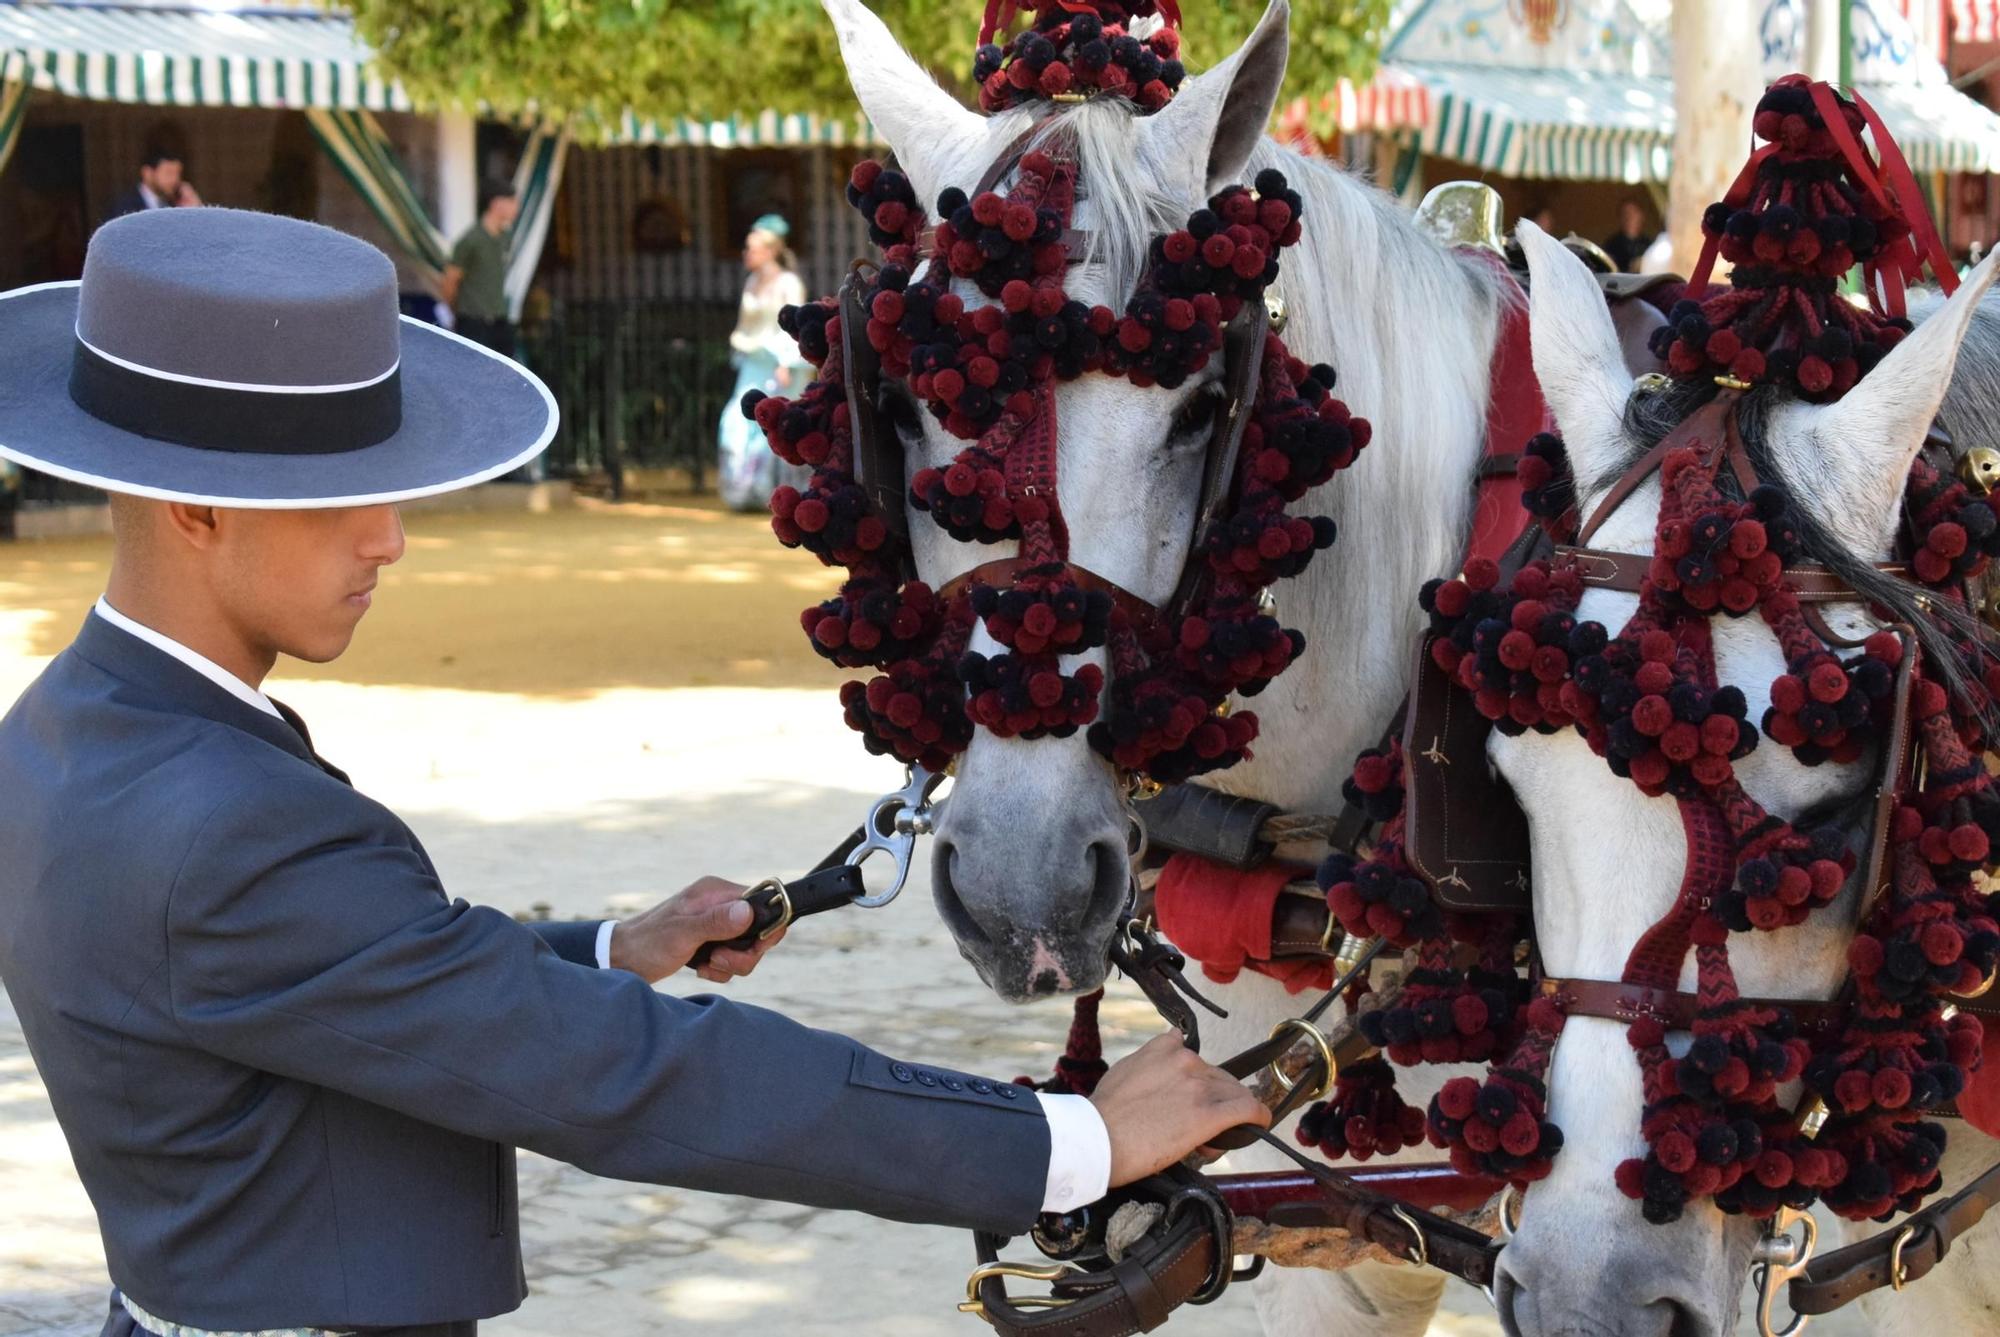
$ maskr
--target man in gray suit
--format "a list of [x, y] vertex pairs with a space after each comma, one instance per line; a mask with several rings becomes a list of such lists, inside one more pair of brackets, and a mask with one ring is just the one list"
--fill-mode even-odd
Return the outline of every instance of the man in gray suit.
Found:
[[[603, 1175], [866, 1211], [892, 1218], [1020, 1234], [1040, 1210], [1072, 1208], [1180, 1158], [1229, 1125], [1268, 1120], [1245, 1090], [1164, 1036], [1114, 1068], [1091, 1103], [899, 1061], [759, 1009], [659, 994], [648, 985], [748, 923], [736, 886], [707, 880], [631, 922], [531, 927], [447, 896], [415, 835], [315, 752], [302, 720], [259, 690], [280, 653], [322, 663], [342, 653], [404, 540], [394, 502], [491, 478], [534, 457], [555, 428], [547, 390], [517, 366], [440, 330], [398, 320], [393, 268], [380, 253], [339, 233], [286, 219], [207, 209], [136, 214], [97, 233], [81, 281], [0, 295], [0, 451], [27, 466], [112, 489], [118, 543], [106, 598], [0, 725], [0, 970], [99, 1220], [114, 1290], [104, 1334], [391, 1332], [407, 1337], [460, 1337], [523, 1302], [513, 1150], [524, 1146]], [[717, 980], [755, 968], [765, 946], [715, 951], [704, 971]]]

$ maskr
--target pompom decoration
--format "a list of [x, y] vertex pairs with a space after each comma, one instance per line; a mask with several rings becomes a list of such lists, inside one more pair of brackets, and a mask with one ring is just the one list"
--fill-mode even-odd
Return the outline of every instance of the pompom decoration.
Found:
[[1425, 1133], [1425, 1112], [1404, 1102], [1395, 1089], [1393, 1070], [1381, 1059], [1365, 1059], [1343, 1066], [1329, 1099], [1312, 1104], [1301, 1117], [1294, 1135], [1302, 1145], [1316, 1149], [1332, 1160], [1344, 1157], [1361, 1163], [1376, 1155], [1392, 1155], [1422, 1143]]
[[[842, 689], [846, 717], [872, 751], [940, 770], [970, 742], [972, 728], [1028, 739], [1087, 731], [1092, 746], [1119, 767], [1169, 783], [1228, 766], [1248, 755], [1258, 727], [1253, 713], [1228, 710], [1231, 695], [1253, 695], [1300, 656], [1304, 639], [1259, 608], [1263, 589], [1300, 571], [1336, 538], [1330, 519], [1288, 514], [1287, 507], [1355, 461], [1371, 430], [1332, 395], [1334, 369], [1293, 359], [1275, 334], [1254, 349], [1258, 384], [1226, 505], [1194, 542], [1183, 597], [1165, 611], [1116, 597], [1068, 561], [1069, 537], [1058, 496], [1055, 384], [1097, 372], [1172, 390], [1222, 355], [1226, 328], [1276, 280], [1281, 249], [1299, 241], [1302, 200], [1275, 170], [1219, 192], [1179, 230], [1154, 240], [1149, 267], [1122, 315], [1068, 298], [1066, 232], [1077, 193], [1076, 164], [1059, 134], [1014, 162], [1012, 185], [976, 194], [946, 189], [928, 214], [904, 174], [869, 161], [854, 169], [847, 192], [883, 255], [846, 310], [833, 299], [785, 309], [780, 322], [819, 373], [795, 398], [746, 395], [742, 410], [762, 427], [780, 459], [812, 470], [806, 486], [779, 488], [770, 504], [777, 538], [848, 572], [839, 596], [804, 612], [801, 622], [817, 653], [841, 666], [880, 671]], [[989, 109], [1073, 91], [1118, 94], [1155, 109], [1180, 81], [1173, 4], [1146, 0], [1138, 4], [1039, 4], [1022, 35], [979, 56]], [[961, 543], [1017, 543], [1020, 560], [997, 585], [980, 576], [938, 592], [912, 579], [910, 546], [877, 512], [858, 480], [846, 350], [858, 341], [909, 395], [879, 430], [918, 431], [907, 406], [967, 444], [951, 462], [913, 475], [907, 504]], [[971, 630], [981, 622], [1003, 653], [968, 653]], [[1133, 18], [1166, 20], [1143, 44], [1125, 30]], [[995, 3], [988, 12], [987, 38], [1021, 7]], [[1075, 660], [1102, 650], [1110, 668]]]
[[[1755, 385], [1776, 384], [1814, 403], [1839, 398], [1907, 334], [1912, 325], [1904, 313], [1904, 282], [1921, 267], [1911, 226], [1861, 142], [1865, 130], [1886, 137], [1867, 106], [1795, 74], [1773, 83], [1758, 104], [1752, 125], [1760, 146], [1724, 201], [1709, 206], [1702, 220], [1706, 248], [1687, 292], [1653, 336], [1652, 350], [1676, 377], [1726, 376]], [[1841, 297], [1839, 279], [1858, 264], [1875, 308], [1858, 307]], [[1706, 293], [1709, 269], [1718, 257], [1733, 265], [1729, 289]]]
[[[1142, 114], [1156, 111], [1170, 100], [1187, 75], [1180, 60], [1179, 13], [1175, 0], [989, 0], [971, 73], [980, 90], [980, 109], [991, 114], [1031, 101], [1060, 96], [1114, 96], [1129, 99]], [[1002, 47], [993, 41], [1019, 11], [1032, 12], [1032, 24]], [[1162, 22], [1143, 40], [1130, 32], [1134, 19], [1157, 17]]]
[[[1949, 678], [1903, 629], [1879, 631], [1857, 646], [1824, 642], [1786, 571], [1807, 554], [1796, 510], [1783, 489], [1749, 480], [1724, 493], [1724, 442], [1698, 423], [1660, 462], [1661, 504], [1636, 611], [1618, 631], [1576, 617], [1584, 582], [1567, 554], [1504, 574], [1484, 559], [1422, 589], [1433, 660], [1503, 734], [1576, 730], [1619, 778], [1677, 803], [1687, 839], [1686, 873], [1674, 909], [1640, 935], [1621, 977], [1636, 999], [1675, 992], [1690, 950], [1697, 980], [1688, 1044], [1669, 1049], [1666, 1017], [1635, 1000], [1626, 1036], [1643, 1075], [1642, 1154], [1617, 1167], [1616, 1183], [1653, 1223], [1675, 1221], [1697, 1202], [1757, 1218], [1822, 1201], [1842, 1217], [1883, 1219], [1916, 1209], [1937, 1187], [1945, 1130], [1922, 1113], [1960, 1096], [1981, 1057], [1981, 1022], [1945, 1011], [1947, 997], [1976, 992], [2000, 965], [2000, 901], [1974, 883], [2000, 851], [2000, 793], [1985, 764], [2000, 658], [1977, 627], [1970, 581], [1986, 573], [2000, 545], [1993, 503], [1920, 459], [1908, 478], [1899, 553], [1932, 606], [1951, 605], [1930, 629], [1961, 658]], [[1725, 375], [1819, 402], [1838, 396], [1903, 336], [1901, 284], [1934, 255], [1877, 180], [1874, 160], [1848, 142], [1865, 125], [1880, 149], [1886, 137], [1866, 106], [1800, 80], [1780, 81], [1759, 106], [1760, 148], [1727, 202], [1707, 218], [1712, 248], [1736, 265], [1730, 292], [1680, 304], [1655, 347], [1680, 377]], [[1443, 915], [1404, 861], [1401, 756], [1397, 749], [1363, 753], [1345, 792], [1382, 829], [1368, 859], [1335, 853], [1318, 876], [1343, 930], [1414, 950], [1398, 1000], [1360, 1015], [1356, 1025], [1390, 1063], [1490, 1061], [1486, 1078], [1448, 1081], [1427, 1110], [1428, 1133], [1460, 1170], [1527, 1184], [1547, 1174], [1562, 1137], [1546, 1120], [1547, 1058], [1573, 1003], [1557, 980], [1525, 1006], [1511, 949], [1520, 933], [1507, 917]], [[1798, 828], [1765, 810], [1742, 789], [1736, 766], [1765, 736], [1807, 766], [1854, 764], [1878, 753], [1904, 677], [1918, 764], [1903, 773], [1886, 837], [1891, 879], [1851, 942], [1849, 1000], [1802, 1026], [1792, 1006], [1742, 998], [1728, 957], [1731, 934], [1783, 930], [1835, 901], [1856, 867], [1843, 830]], [[1756, 616], [1777, 639], [1786, 663], [1755, 723], [1742, 689], [1717, 683], [1713, 622]], [[1561, 541], [1574, 532], [1576, 493], [1559, 438], [1542, 434], [1526, 444], [1519, 469], [1525, 509]], [[1810, 1140], [1777, 1093], [1800, 1081], [1829, 1108], [1825, 1130]], [[1317, 1109], [1308, 1141], [1353, 1155], [1340, 1097]], [[1835, 280], [1857, 262], [1893, 309], [1863, 310], [1838, 297]], [[1386, 1104], [1373, 1074], [1344, 1100]], [[1479, 944], [1479, 964], [1464, 968], [1466, 943]]]

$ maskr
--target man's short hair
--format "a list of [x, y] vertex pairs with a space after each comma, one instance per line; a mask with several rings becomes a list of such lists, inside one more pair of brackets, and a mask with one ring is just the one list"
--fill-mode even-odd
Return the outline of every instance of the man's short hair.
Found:
[[481, 184], [478, 194], [478, 214], [483, 217], [494, 201], [501, 198], [513, 198], [516, 194], [513, 184], [489, 179]]
[[148, 170], [155, 170], [165, 162], [170, 161], [179, 162], [183, 161], [178, 153], [159, 149], [153, 149], [146, 152], [141, 160], [141, 167]]

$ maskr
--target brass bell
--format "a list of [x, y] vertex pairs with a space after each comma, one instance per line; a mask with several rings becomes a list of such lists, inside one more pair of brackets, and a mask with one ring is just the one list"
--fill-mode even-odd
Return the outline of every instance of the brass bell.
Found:
[[2000, 450], [1984, 446], [1976, 446], [1968, 449], [1958, 460], [1956, 470], [1961, 482], [1980, 495], [1987, 495], [2000, 485]]
[[1288, 323], [1288, 312], [1284, 299], [1273, 290], [1267, 289], [1263, 298], [1269, 322], [1269, 331], [1273, 334], [1282, 334]]

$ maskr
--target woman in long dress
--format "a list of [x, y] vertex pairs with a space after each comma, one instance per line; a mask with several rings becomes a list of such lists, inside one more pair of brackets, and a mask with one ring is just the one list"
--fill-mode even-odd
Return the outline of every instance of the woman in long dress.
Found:
[[770, 394], [795, 393], [803, 384], [808, 369], [794, 340], [778, 326], [778, 314], [784, 306], [804, 303], [806, 296], [793, 256], [786, 243], [790, 225], [775, 213], [757, 218], [744, 241], [743, 265], [748, 272], [730, 345], [738, 379], [719, 423], [719, 491], [724, 502], [735, 510], [754, 511], [766, 506], [773, 491], [785, 481], [803, 485], [807, 472], [782, 463], [771, 451], [762, 431], [741, 413], [743, 394], [754, 388]]

